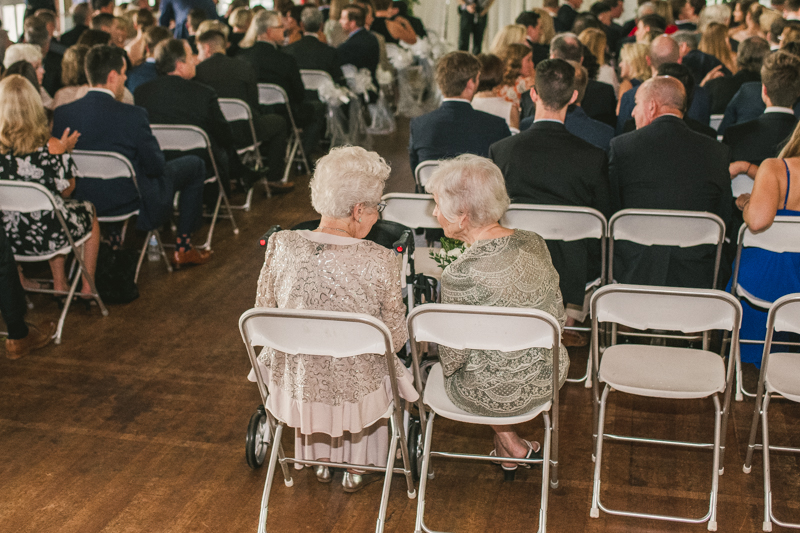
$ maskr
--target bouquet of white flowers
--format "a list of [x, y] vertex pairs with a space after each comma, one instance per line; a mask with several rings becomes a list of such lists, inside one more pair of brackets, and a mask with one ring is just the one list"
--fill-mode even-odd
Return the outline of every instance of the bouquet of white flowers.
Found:
[[466, 249], [466, 244], [460, 240], [443, 237], [440, 240], [442, 245], [442, 249], [430, 249], [429, 252], [430, 257], [443, 269], [458, 258]]

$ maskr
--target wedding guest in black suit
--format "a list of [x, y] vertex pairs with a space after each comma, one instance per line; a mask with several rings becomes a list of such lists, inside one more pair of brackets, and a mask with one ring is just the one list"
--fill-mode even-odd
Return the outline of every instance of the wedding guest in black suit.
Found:
[[358, 69], [365, 68], [370, 71], [375, 79], [375, 74], [380, 58], [380, 50], [377, 38], [369, 31], [365, 29], [366, 14], [363, 8], [355, 5], [350, 5], [341, 10], [340, 25], [348, 35], [348, 39], [337, 48], [340, 65], [352, 64]]
[[741, 86], [747, 82], [761, 82], [760, 70], [765, 57], [770, 53], [769, 46], [766, 40], [759, 37], [751, 37], [740, 43], [738, 48], [737, 59], [738, 72], [732, 76], [725, 76], [709, 80], [704, 87], [709, 94], [712, 114], [724, 114], [725, 109]]
[[569, 0], [559, 8], [555, 18], [559, 25], [562, 29], [557, 31], [565, 31], [563, 32], [571, 31], [579, 10], [583, 4], [583, 0]]
[[679, 62], [689, 68], [696, 84], [699, 85], [711, 71], [715, 72], [719, 71], [719, 76], [731, 77], [731, 72], [714, 56], [698, 50], [698, 46], [700, 37], [697, 33], [690, 31], [679, 31], [669, 36], [678, 44], [679, 58]]
[[61, 62], [64, 56], [55, 52], [50, 46], [51, 38], [44, 20], [34, 16], [27, 19], [24, 24], [24, 30], [25, 42], [29, 44], [37, 45], [41, 48], [42, 54], [42, 66], [44, 69], [44, 75], [41, 82], [41, 86], [45, 89], [50, 96], [54, 96], [56, 91], [61, 88], [62, 84], [61, 77]]
[[765, 159], [775, 157], [794, 130], [797, 122], [792, 106], [800, 95], [800, 57], [782, 51], [778, 51], [767, 57], [761, 70], [762, 84], [763, 88], [762, 97], [766, 105], [766, 111], [757, 119], [730, 127], [725, 132], [723, 142], [731, 148], [731, 161], [746, 161], [757, 166]]
[[303, 37], [298, 41], [285, 47], [282, 51], [295, 58], [300, 69], [321, 70], [327, 72], [337, 85], [344, 85], [345, 81], [343, 76], [337, 51], [336, 49], [321, 41], [320, 37], [323, 24], [323, 15], [316, 7], [308, 7], [302, 10], [301, 23], [303, 30]]
[[545, 59], [549, 58], [550, 53], [550, 49], [549, 45], [539, 44], [541, 34], [540, 17], [539, 13], [532, 11], [525, 11], [520, 14], [514, 22], [526, 27], [526, 39], [525, 44], [533, 51], [533, 59], [534, 65]]
[[459, 0], [460, 27], [459, 36], [458, 49], [462, 51], [469, 51], [470, 37], [472, 37], [472, 53], [475, 55], [481, 54], [483, 38], [487, 22], [487, 14], [489, 9], [496, 0]]
[[61, 35], [60, 41], [63, 46], [68, 47], [75, 45], [83, 32], [89, 29], [89, 25], [92, 13], [89, 3], [86, 2], [72, 5], [71, 11], [74, 27]]
[[86, 59], [87, 77], [92, 88], [83, 98], [57, 108], [54, 114], [53, 135], [60, 138], [66, 128], [81, 133], [75, 149], [117, 152], [126, 157], [133, 165], [137, 180], [138, 189], [131, 180], [77, 180], [75, 198], [91, 201], [95, 206], [99, 216], [120, 215], [138, 207], [137, 228], [143, 231], [157, 229], [167, 223], [172, 215], [175, 192], [180, 191], [177, 226], [176, 247], [172, 262], [177, 266], [206, 263], [211, 257], [211, 251], [193, 248], [189, 237], [202, 225], [202, 196], [205, 166], [198, 156], [183, 156], [167, 163], [150, 128], [146, 111], [140, 107], [120, 102], [124, 87], [126, 67], [122, 49], [100, 44], [88, 52]]
[[144, 35], [145, 57], [144, 62], [137, 66], [132, 68], [128, 73], [126, 84], [127, 89], [133, 93], [141, 85], [158, 77], [155, 62], [155, 51], [156, 47], [159, 43], [172, 37], [172, 32], [166, 28], [159, 26], [153, 26], [145, 31]]
[[504, 119], [472, 108], [471, 101], [478, 87], [478, 79], [481, 67], [479, 61], [468, 52], [451, 52], [442, 57], [436, 65], [436, 79], [444, 98], [439, 109], [411, 120], [410, 126], [409, 153], [412, 172], [420, 162], [451, 158], [464, 153], [469, 153], [486, 157], [492, 144], [499, 140], [510, 136], [510, 131]]
[[[692, 131], [682, 119], [686, 103], [685, 89], [679, 80], [667, 76], [657, 76], [643, 83], [636, 94], [635, 118], [637, 130], [612, 139], [609, 157], [609, 178], [613, 211], [629, 208], [642, 208], [702, 211], [718, 214], [727, 225], [731, 217], [732, 195], [728, 169], [729, 149], [715, 140]], [[711, 288], [715, 258], [715, 247], [703, 246], [682, 249], [671, 247], [646, 247], [619, 240], [615, 245], [614, 276], [618, 282], [649, 285]]]
[[[488, 155], [500, 168], [505, 178], [508, 193], [514, 203], [564, 205], [593, 207], [609, 217], [610, 211], [607, 158], [603, 150], [569, 132], [564, 124], [568, 106], [577, 100], [579, 92], [575, 87], [575, 65], [560, 59], [550, 59], [537, 64], [535, 82], [530, 94], [536, 105], [535, 120], [531, 127], [517, 135], [493, 144]], [[584, 241], [570, 243], [548, 242], [554, 266], [560, 275], [560, 287], [568, 315], [573, 320], [581, 321], [586, 317], [583, 308], [586, 282], [599, 276], [600, 268], [599, 261], [590, 260], [590, 245]]]
[[[275, 114], [265, 114], [261, 112], [258, 99], [258, 92], [255, 72], [249, 64], [237, 58], [231, 58], [225, 55], [226, 39], [225, 34], [214, 29], [199, 34], [196, 40], [199, 51], [199, 62], [194, 80], [213, 88], [219, 98], [234, 98], [244, 101], [250, 108], [257, 139], [261, 142], [260, 152], [266, 160], [268, 168], [267, 179], [272, 190], [290, 190], [294, 184], [281, 182], [284, 166], [284, 157], [287, 139], [287, 122], [282, 116]], [[243, 122], [236, 122], [231, 124], [236, 147], [250, 146], [253, 141], [249, 126]]]

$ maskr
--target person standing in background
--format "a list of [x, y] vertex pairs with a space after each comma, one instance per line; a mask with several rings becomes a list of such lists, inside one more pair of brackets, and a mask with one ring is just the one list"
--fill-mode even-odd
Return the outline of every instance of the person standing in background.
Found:
[[487, 22], [487, 14], [494, 0], [459, 0], [460, 23], [459, 44], [459, 50], [468, 51], [469, 47], [470, 35], [473, 39], [473, 54], [477, 55], [481, 53], [483, 37]]

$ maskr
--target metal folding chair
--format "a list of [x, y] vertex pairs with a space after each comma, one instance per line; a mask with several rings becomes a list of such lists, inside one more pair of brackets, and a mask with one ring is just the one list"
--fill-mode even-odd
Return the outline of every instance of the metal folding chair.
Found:
[[425, 186], [433, 173], [439, 168], [439, 161], [433, 160], [420, 162], [414, 170], [415, 183], [416, 185], [416, 192], [421, 194], [425, 193]]
[[[603, 214], [593, 208], [572, 206], [517, 204], [511, 204], [502, 220], [503, 226], [535, 232], [546, 240], [555, 240], [569, 242], [587, 239], [595, 239], [600, 240], [601, 253], [601, 274], [599, 278], [587, 282], [585, 290], [590, 293], [605, 284], [606, 262], [606, 240], [607, 222]], [[588, 360], [586, 373], [583, 377], [575, 379], [568, 379], [569, 382], [585, 382], [586, 388], [591, 388], [591, 361]], [[563, 329], [577, 331], [591, 331], [591, 328], [568, 326]]]
[[[386, 206], [381, 214], [381, 219], [399, 223], [411, 229], [437, 229], [441, 227], [437, 219], [433, 215], [435, 203], [432, 195], [426, 194], [404, 193], [391, 193], [383, 196], [382, 201]], [[413, 258], [415, 263], [417, 272], [439, 279], [441, 275], [441, 270], [435, 262], [429, 257], [430, 247], [421, 247], [416, 247]]]
[[[745, 223], [740, 227], [737, 242], [737, 250], [731, 283], [731, 294], [746, 301], [752, 306], [763, 309], [769, 309], [773, 303], [758, 298], [743, 289], [738, 283], [741, 256], [743, 248], [754, 247], [777, 253], [800, 253], [800, 218], [789, 216], [776, 216], [773, 223], [768, 229], [758, 233], [752, 233]], [[740, 352], [736, 351], [736, 401], [742, 401], [744, 396], [755, 397], [755, 394], [745, 390], [742, 381], [742, 369]], [[764, 340], [748, 339], [739, 339], [741, 344], [763, 344]], [[798, 343], [781, 342], [780, 344], [790, 345]]]
[[[126, 157], [114, 152], [74, 150], [71, 155], [77, 167], [80, 179], [132, 179], [138, 190], [134, 169]], [[160, 231], [152, 230], [147, 233], [140, 253], [133, 282], [138, 282], [138, 277], [151, 237], [155, 236], [161, 256], [169, 273], [173, 272], [172, 266], [166, 254], [160, 238]], [[107, 223], [124, 222], [122, 230], [121, 243], [124, 243], [127, 227], [131, 218], [139, 214], [139, 209], [122, 215], [97, 217], [100, 223]]]
[[751, 193], [754, 185], [754, 179], [750, 177], [746, 174], [740, 174], [735, 177], [731, 180], [732, 194], [734, 199], [743, 194], [747, 193]]
[[[616, 240], [624, 240], [647, 246], [660, 245], [684, 248], [702, 245], [716, 245], [716, 253], [712, 287], [716, 287], [723, 245], [725, 237], [725, 225], [721, 218], [712, 213], [692, 211], [644, 209], [626, 209], [618, 212], [609, 220], [608, 231], [609, 250], [608, 255], [608, 283], [616, 283], [613, 273], [614, 257], [614, 245]], [[624, 335], [669, 338], [674, 336], [648, 333], [625, 332]], [[617, 327], [613, 324], [611, 344], [616, 344]], [[708, 350], [708, 333], [703, 334], [703, 349]], [[693, 339], [696, 337], [679, 337], [686, 339]]]
[[[216, 222], [219, 217], [229, 218], [232, 224], [234, 235], [239, 233], [230, 203], [221, 182], [220, 173], [213, 154], [210, 141], [205, 131], [194, 125], [178, 125], [152, 124], [151, 129], [159, 144], [162, 151], [176, 151], [180, 152], [196, 150], [206, 150], [212, 166], [213, 174], [210, 178], [206, 179], [205, 183], [217, 183], [219, 192], [213, 213], [206, 241], [200, 248], [210, 249]], [[227, 215], [219, 215], [220, 206], [224, 202]]]
[[[65, 255], [72, 252], [77, 262], [78, 267], [68, 291], [59, 291], [48, 289], [27, 289], [28, 292], [33, 292], [66, 296], [66, 300], [59, 319], [54, 339], [54, 344], [60, 344], [66, 316], [69, 310], [79, 282], [86, 269], [83, 259], [83, 244], [91, 237], [91, 232], [87, 233], [84, 237], [78, 240], [74, 240], [62, 215], [56, 206], [55, 200], [51, 193], [43, 186], [39, 184], [19, 181], [0, 180], [0, 211], [10, 211], [24, 213], [38, 212], [54, 213], [67, 237], [69, 245], [57, 250], [53, 250], [46, 254], [33, 256], [27, 255], [15, 255], [15, 260], [19, 262], [34, 262], [47, 261], [58, 255]], [[103, 316], [108, 316], [108, 311], [97, 291], [93, 281], [89, 280], [93, 298], [97, 303]]]
[[[728, 358], [727, 370], [721, 355], [704, 350], [659, 346], [622, 344], [607, 347], [600, 358], [598, 346], [600, 324], [609, 322], [639, 329], [656, 328], [687, 332], [717, 330], [721, 329], [732, 332], [734, 350], [737, 344], [742, 312], [738, 301], [723, 291], [703, 289], [662, 288], [619, 284], [605, 286], [594, 294], [591, 301], [593, 345], [592, 356], [594, 380], [593, 401], [595, 420], [595, 463], [591, 517], [598, 518], [600, 510], [615, 515], [688, 523], [708, 523], [708, 529], [715, 532], [717, 525], [718, 478], [723, 473], [726, 425], [729, 414], [734, 365], [732, 356]], [[603, 440], [658, 444], [696, 449], [711, 449], [713, 453], [712, 485], [708, 512], [702, 517], [695, 518], [653, 514], [607, 508], [600, 501]], [[715, 409], [714, 444], [604, 434], [606, 403], [611, 390], [646, 397], [680, 400], [712, 397]], [[722, 407], [717, 395], [725, 393]], [[606, 383], [601, 397], [599, 383]]]
[[[251, 362], [266, 411], [272, 446], [265, 486], [262, 498], [258, 532], [265, 533], [270, 491], [276, 468], [279, 462], [283, 472], [286, 486], [292, 486], [293, 482], [288, 464], [318, 465], [342, 468], [354, 468], [374, 472], [384, 472], [385, 476], [376, 529], [376, 533], [383, 532], [393, 473], [405, 474], [408, 498], [412, 499], [416, 497], [408, 455], [402, 412], [403, 401], [398, 392], [394, 363], [395, 353], [389, 330], [380, 320], [366, 314], [311, 310], [263, 308], [254, 308], [243, 313], [239, 321], [239, 328]], [[340, 358], [372, 353], [385, 355], [392, 388], [393, 400], [383, 418], [390, 418], [391, 436], [386, 467], [295, 459], [286, 457], [280, 444], [285, 422], [275, 418], [268, 408], [268, 390], [258, 364], [256, 346], [268, 347], [287, 353], [299, 353]], [[394, 468], [398, 445], [401, 451], [403, 468]]]
[[[784, 522], [776, 518], [773, 512], [769, 454], [770, 450], [794, 453], [800, 453], [800, 448], [770, 445], [768, 429], [768, 408], [772, 394], [796, 402], [800, 402], [800, 354], [785, 352], [770, 353], [774, 332], [789, 332], [800, 334], [800, 293], [785, 296], [779, 299], [771, 306], [768, 314], [767, 329], [754, 412], [746, 458], [743, 469], [745, 473], [750, 473], [754, 449], [763, 450], [764, 496], [764, 518], [762, 526], [763, 531], [772, 531], [772, 521], [784, 528], [800, 528], [800, 523], [792, 523]], [[756, 436], [760, 417], [762, 422], [762, 445], [756, 444]]]
[[258, 83], [259, 99], [260, 105], [284, 105], [291, 128], [290, 140], [287, 144], [286, 166], [282, 182], [287, 183], [292, 164], [296, 161], [301, 163], [304, 167], [307, 173], [311, 173], [310, 166], [302, 145], [301, 136], [302, 130], [298, 128], [295, 122], [287, 94], [279, 85], [267, 83]]
[[323, 86], [331, 86], [335, 85], [334, 81], [330, 74], [324, 70], [300, 69], [301, 79], [306, 90], [313, 91], [318, 91]]
[[[527, 459], [503, 458], [504, 462], [523, 464], [542, 464], [541, 505], [539, 515], [538, 533], [545, 533], [549, 488], [558, 486], [558, 363], [561, 331], [557, 320], [547, 313], [536, 309], [434, 304], [427, 304], [415, 308], [408, 317], [409, 335], [411, 339], [415, 382], [420, 393], [419, 407], [424, 441], [415, 533], [432, 532], [424, 523], [425, 499], [431, 456], [480, 461], [497, 461], [495, 456], [435, 451], [431, 449], [434, 418], [439, 416], [456, 421], [482, 425], [511, 425], [523, 423], [542, 415], [545, 432], [542, 459]], [[534, 348], [553, 349], [552, 399], [524, 414], [510, 417], [493, 417], [474, 415], [461, 410], [450, 401], [445, 391], [443, 371], [440, 363], [435, 364], [431, 370], [423, 393], [421, 384], [419, 342], [434, 342], [440, 345], [463, 349], [499, 350], [506, 352]], [[426, 414], [424, 406], [432, 411]]]
[[[247, 121], [251, 137], [252, 144], [236, 150], [238, 155], [244, 164], [252, 164], [256, 170], [260, 169], [263, 165], [262, 159], [259, 151], [260, 143], [257, 139], [251, 110], [247, 103], [239, 99], [229, 98], [219, 98], [218, 100], [222, 112], [226, 120], [230, 123], [241, 121]], [[253, 187], [247, 191], [245, 203], [241, 205], [230, 206], [234, 209], [242, 209], [245, 211], [250, 211], [253, 192]], [[266, 179], [264, 177], [261, 181], [266, 190], [268, 197], [271, 195]]]

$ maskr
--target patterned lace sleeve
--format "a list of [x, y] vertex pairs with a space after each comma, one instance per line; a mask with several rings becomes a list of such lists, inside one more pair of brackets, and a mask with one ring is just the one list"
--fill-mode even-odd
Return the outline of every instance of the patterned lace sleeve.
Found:
[[274, 273], [271, 267], [273, 262], [277, 247], [277, 242], [278, 232], [270, 236], [268, 241], [264, 264], [259, 275], [255, 307], [261, 307], [276, 308], [277, 304], [274, 292]]
[[384, 292], [381, 298], [381, 319], [386, 325], [390, 331], [395, 352], [399, 351], [408, 339], [408, 334], [406, 320], [406, 308], [403, 302], [400, 283], [400, 273], [397, 267], [397, 262], [393, 252], [386, 250], [387, 260], [381, 274], [380, 286], [384, 288]]

